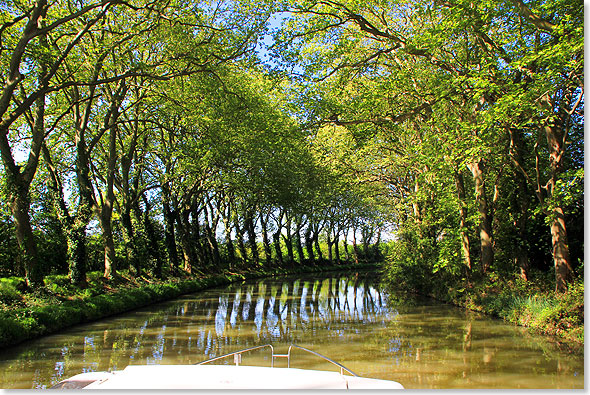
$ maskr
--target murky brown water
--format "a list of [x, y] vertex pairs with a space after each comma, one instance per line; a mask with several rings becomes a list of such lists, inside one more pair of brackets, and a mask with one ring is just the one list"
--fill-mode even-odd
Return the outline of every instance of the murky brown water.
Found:
[[[286, 352], [288, 345], [294, 343], [316, 351], [337, 361], [362, 376], [399, 381], [407, 388], [584, 388], [584, 352], [570, 354], [562, 351], [547, 337], [532, 335], [521, 328], [427, 299], [407, 298], [385, 292], [377, 283], [375, 273], [349, 274], [263, 280], [209, 290], [98, 322], [77, 327], [0, 352], [0, 388], [46, 388], [63, 379], [84, 371], [120, 370], [131, 364], [190, 364], [240, 349], [268, 343], [274, 344], [276, 354]], [[299, 351], [293, 351], [291, 367], [334, 370], [332, 366]], [[243, 356], [243, 363], [270, 366], [269, 351]]]

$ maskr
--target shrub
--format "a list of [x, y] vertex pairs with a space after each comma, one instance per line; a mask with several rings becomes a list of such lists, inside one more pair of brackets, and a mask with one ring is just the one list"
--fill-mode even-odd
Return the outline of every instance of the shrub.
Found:
[[0, 281], [0, 301], [7, 304], [11, 304], [21, 300], [22, 298], [20, 292], [17, 287], [18, 287], [17, 282], [3, 277]]

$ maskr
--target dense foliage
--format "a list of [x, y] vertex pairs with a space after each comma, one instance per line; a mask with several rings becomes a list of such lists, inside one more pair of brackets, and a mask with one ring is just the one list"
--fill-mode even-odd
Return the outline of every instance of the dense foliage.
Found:
[[[468, 287], [491, 276], [528, 279], [532, 271], [553, 272], [555, 291], [566, 291], [576, 275], [583, 275], [583, 119], [584, 97], [583, 74], [583, 5], [579, 1], [562, 1], [339, 1], [304, 1], [293, 6], [285, 28], [277, 33], [276, 55], [286, 61], [298, 61], [300, 102], [306, 110], [306, 122], [331, 135], [331, 156], [339, 162], [345, 178], [366, 184], [380, 184], [388, 201], [387, 210], [395, 226], [395, 244], [389, 255], [389, 277], [398, 285], [436, 295], [441, 289]], [[350, 145], [340, 153], [344, 134]]]
[[[106, 278], [116, 276], [118, 270], [129, 268], [133, 276], [147, 274], [157, 277], [185, 273], [219, 272], [223, 269], [302, 263], [306, 260], [338, 262], [345, 259], [338, 246], [346, 249], [346, 259], [359, 261], [363, 253], [359, 245], [350, 250], [342, 235], [369, 226], [371, 231], [362, 239], [368, 258], [370, 240], [377, 238], [378, 228], [360, 213], [367, 211], [359, 187], [333, 197], [333, 184], [341, 182], [320, 164], [311, 144], [312, 131], [301, 128], [288, 94], [288, 79], [270, 75], [260, 62], [260, 43], [271, 15], [277, 10], [273, 2], [225, 1], [210, 3], [157, 1], [38, 2], [30, 5], [13, 0], [1, 6], [3, 82], [0, 137], [3, 189], [0, 256], [1, 275], [23, 275], [29, 287], [41, 283], [44, 275], [67, 273], [73, 284], [84, 286], [88, 270], [103, 270]], [[332, 218], [336, 200], [347, 210]]]
[[[0, 5], [0, 53], [2, 88], [0, 95], [0, 139], [2, 198], [0, 206], [0, 276], [24, 276], [29, 287], [41, 284], [45, 275], [66, 275], [74, 285], [85, 287], [89, 270], [100, 270], [107, 279], [126, 269], [133, 277], [207, 273], [318, 262], [377, 260], [387, 255], [387, 277], [398, 286], [436, 295], [444, 290], [469, 288], [493, 278], [529, 280], [534, 272], [553, 273], [553, 289], [564, 293], [583, 269], [583, 63], [583, 4], [576, 0], [443, 1], [417, 0], [312, 0], [289, 2], [235, 0], [203, 2], [169, 0], [25, 2], [10, 0]], [[386, 237], [393, 240], [387, 248], [379, 247]]]

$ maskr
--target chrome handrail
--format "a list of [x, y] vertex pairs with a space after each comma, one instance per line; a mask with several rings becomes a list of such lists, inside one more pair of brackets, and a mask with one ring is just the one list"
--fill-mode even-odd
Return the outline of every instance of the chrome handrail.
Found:
[[358, 375], [349, 369], [327, 357], [314, 351], [308, 349], [295, 344], [289, 345], [287, 354], [274, 354], [274, 348], [270, 343], [233, 352], [216, 357], [194, 364], [197, 365], [201, 365], [205, 364], [228, 357], [234, 356], [234, 361], [238, 367], [241, 362], [241, 354], [247, 352], [267, 347], [271, 348], [271, 368], [274, 368], [274, 359], [280, 357], [287, 357], [287, 367], [290, 368], [291, 350], [295, 348], [305, 351], [321, 358], [339, 367], [340, 369], [340, 374], [343, 375], [344, 371], [353, 376], [358, 377]]
[[[264, 344], [266, 345], [257, 346], [241, 350], [216, 357], [194, 364], [197, 365], [201, 365], [221, 359], [234, 355], [240, 355], [245, 352], [247, 352], [266, 347], [270, 347], [273, 358], [271, 360], [271, 367], [275, 367], [273, 366], [274, 358], [274, 350], [273, 346], [269, 344]], [[236, 365], [239, 365], [239, 362], [237, 362], [235, 357], [234, 360], [236, 363]]]
[[[294, 347], [310, 353], [324, 359], [325, 360], [339, 367], [340, 367], [340, 374], [343, 375], [343, 371], [345, 371], [353, 376], [358, 377], [358, 375], [353, 372], [349, 369], [345, 367], [341, 364], [332, 360], [329, 358], [323, 355], [316, 352], [297, 345], [293, 344], [291, 346], [290, 344], [288, 351], [288, 355], [290, 356], [291, 350]], [[288, 367], [290, 367], [290, 357], [288, 359]]]

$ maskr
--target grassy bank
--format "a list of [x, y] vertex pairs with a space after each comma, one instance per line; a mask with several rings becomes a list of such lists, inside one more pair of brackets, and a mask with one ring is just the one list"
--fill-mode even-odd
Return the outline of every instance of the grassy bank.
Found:
[[509, 281], [492, 280], [480, 283], [456, 296], [453, 301], [457, 305], [498, 317], [515, 324], [526, 327], [547, 335], [554, 336], [559, 340], [584, 344], [584, 280], [577, 280], [571, 284], [567, 293], [556, 293], [540, 287], [538, 283], [524, 283], [518, 279]]
[[233, 272], [196, 277], [175, 277], [159, 280], [147, 277], [134, 278], [121, 271], [114, 280], [105, 280], [99, 271], [88, 273], [88, 286], [81, 289], [70, 284], [67, 276], [58, 275], [45, 277], [44, 282], [45, 286], [31, 291], [25, 291], [23, 278], [13, 277], [0, 279], [0, 348], [9, 346], [44, 335], [56, 332], [67, 327], [96, 320], [159, 302], [172, 299], [182, 295], [233, 282], [249, 279], [291, 274], [367, 268], [367, 265], [355, 265], [349, 264], [334, 266], [299, 266], [294, 268]]
[[550, 336], [554, 336], [557, 341], [568, 343], [577, 348], [584, 345], [584, 286], [583, 275], [579, 276], [570, 284], [568, 292], [562, 293], [553, 292], [552, 273], [532, 272], [529, 281], [525, 282], [517, 276], [503, 278], [492, 273], [484, 278], [472, 279], [469, 284], [463, 280], [441, 276], [427, 276], [422, 272], [412, 272], [394, 269], [386, 264], [383, 268], [383, 275], [387, 282], [396, 288], [432, 297], [440, 301], [487, 314]]

